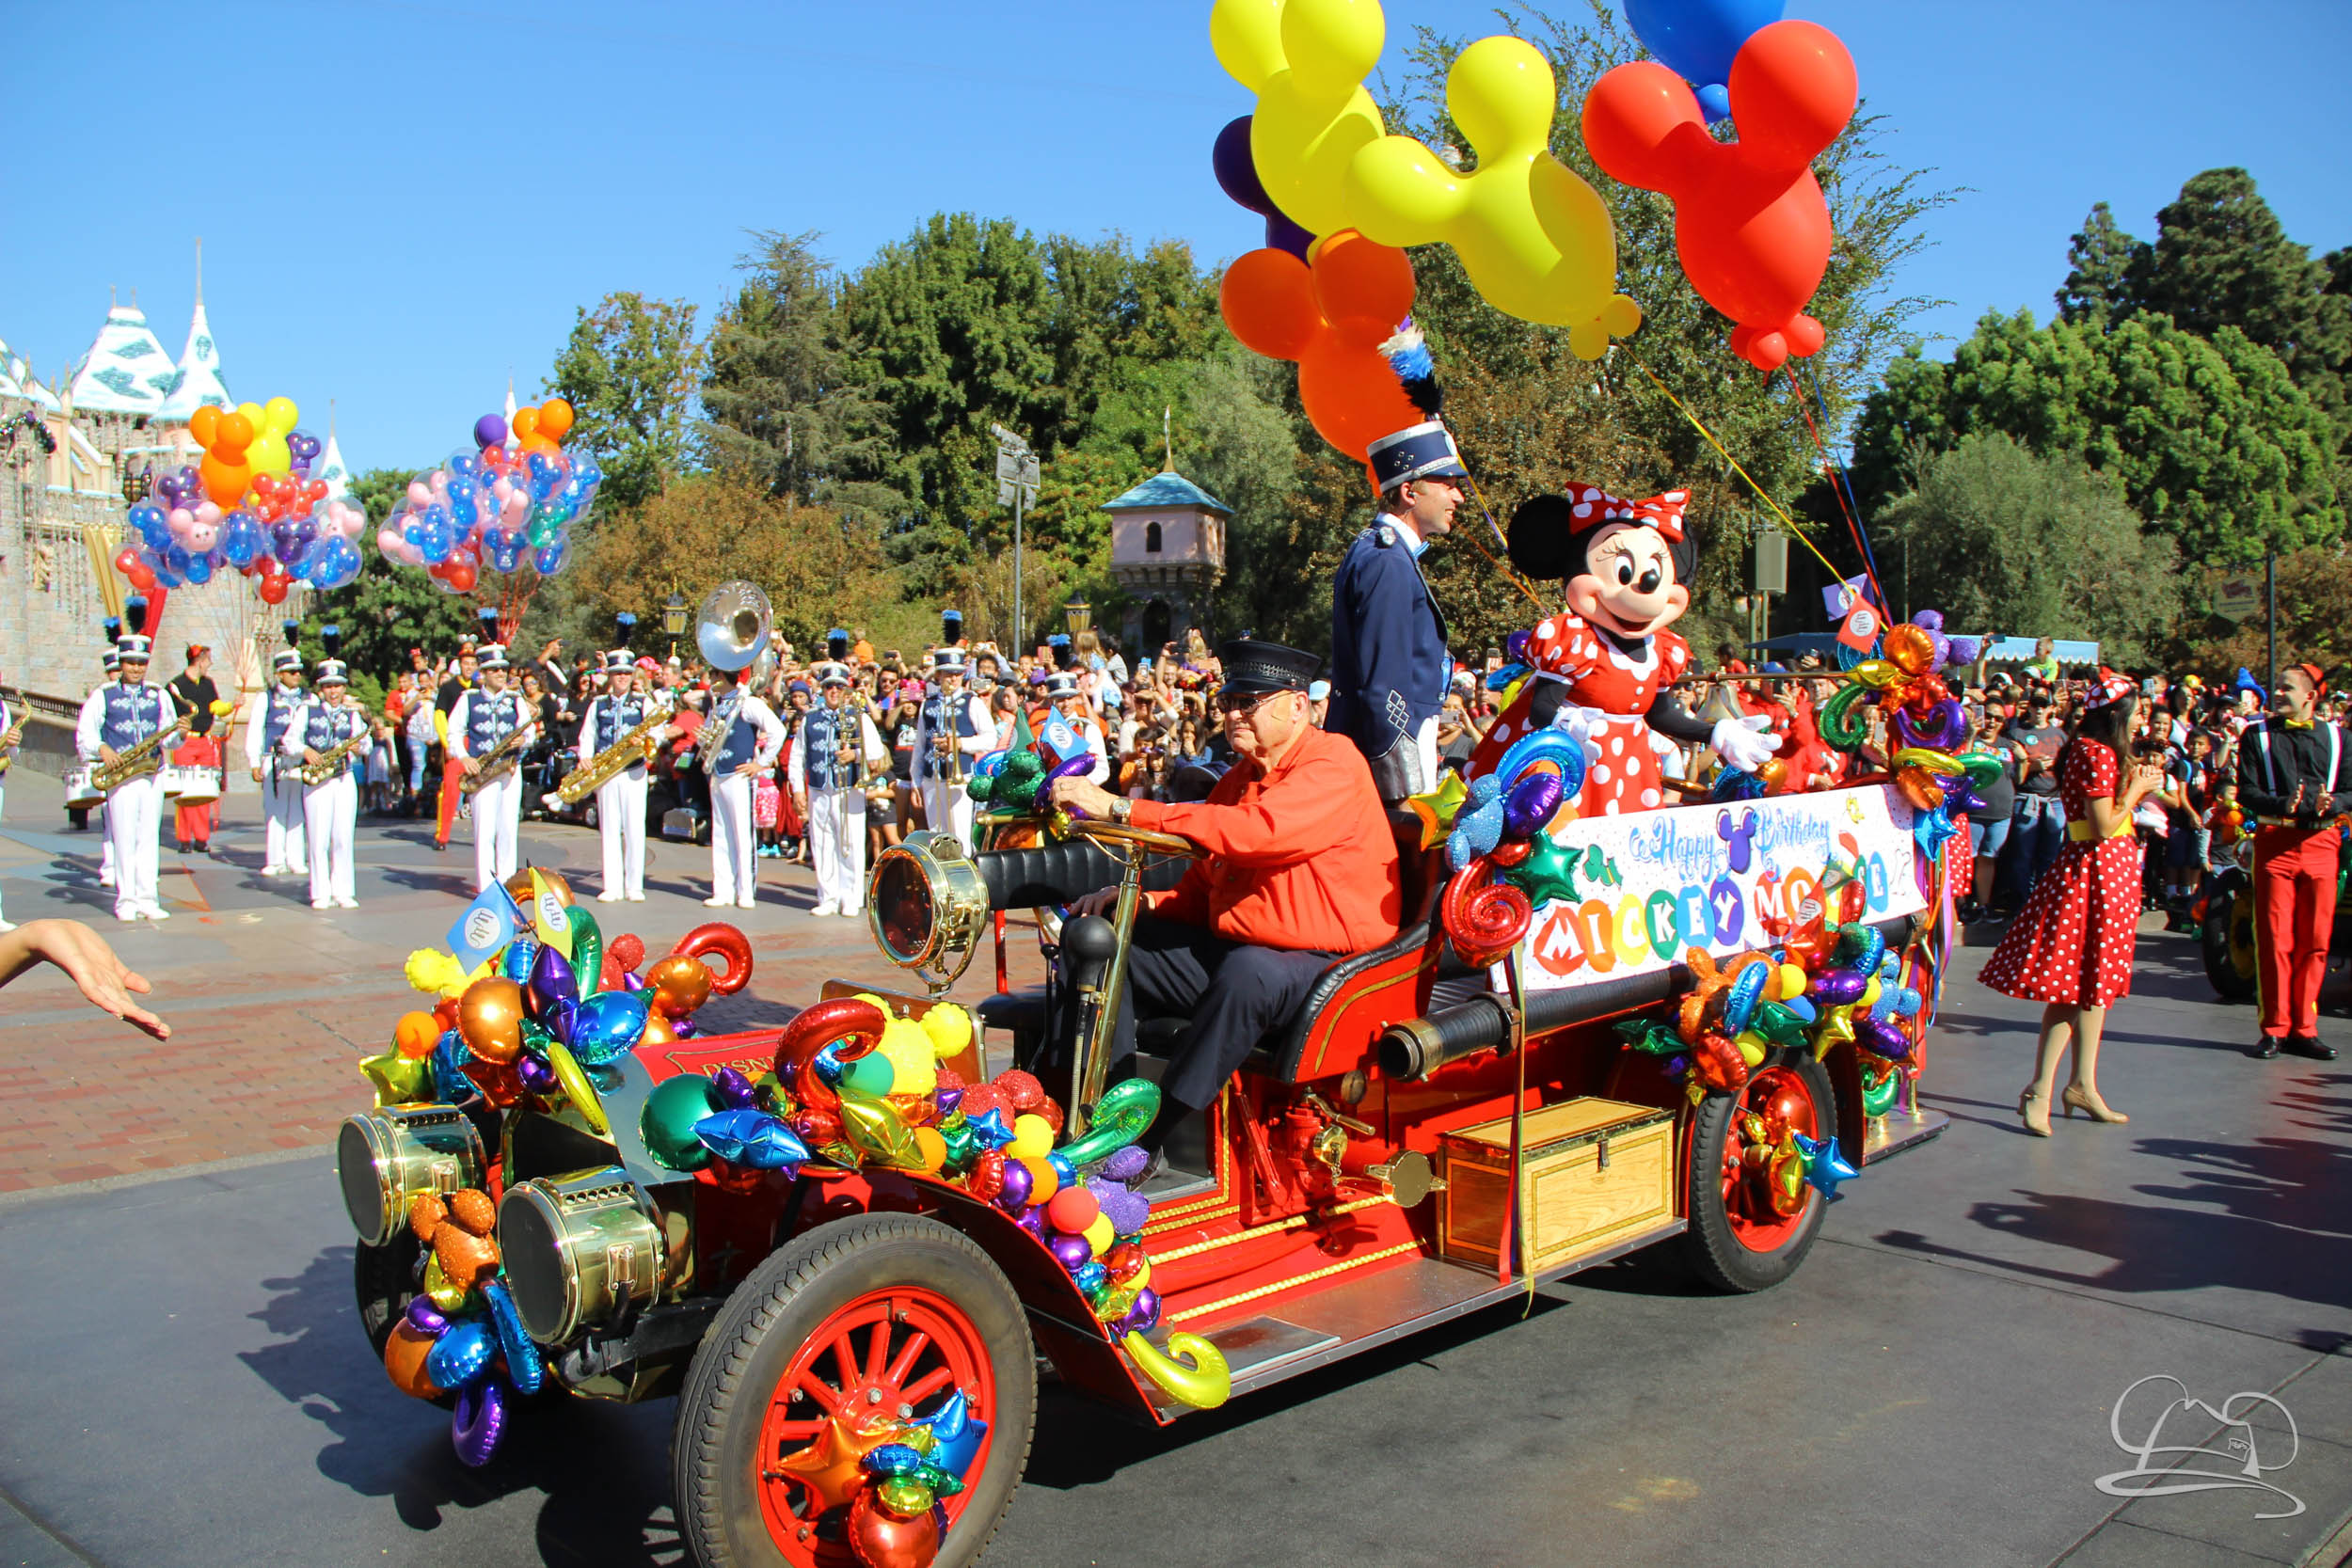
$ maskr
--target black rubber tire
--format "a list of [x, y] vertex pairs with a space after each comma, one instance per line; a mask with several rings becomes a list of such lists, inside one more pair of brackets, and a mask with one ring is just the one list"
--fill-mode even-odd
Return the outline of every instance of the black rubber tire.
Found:
[[2217, 886], [2207, 898], [2206, 914], [2200, 932], [2201, 954], [2207, 977], [2218, 996], [2231, 1003], [2243, 1003], [2253, 999], [2258, 989], [2256, 977], [2239, 969], [2233, 939], [2239, 935], [2234, 928], [2242, 922], [2250, 922], [2252, 911], [2249, 889], [2240, 882]]
[[360, 1325], [375, 1356], [381, 1360], [391, 1334], [412, 1298], [418, 1293], [417, 1268], [421, 1245], [405, 1224], [389, 1243], [380, 1246], [358, 1243], [355, 1254], [354, 1291]]
[[774, 1252], [738, 1288], [696, 1351], [678, 1403], [672, 1449], [674, 1506], [680, 1534], [701, 1568], [772, 1568], [787, 1561], [769, 1536], [751, 1480], [766, 1401], [803, 1341], [835, 1310], [863, 1294], [892, 1286], [917, 1286], [950, 1297], [987, 1342], [997, 1391], [987, 1465], [970, 1485], [967, 1501], [935, 1562], [935, 1568], [966, 1568], [981, 1558], [1025, 1468], [1035, 1417], [1036, 1360], [1021, 1299], [984, 1251], [964, 1235], [930, 1218], [908, 1214], [866, 1213], [818, 1227]]
[[[1827, 1206], [1818, 1192], [1808, 1192], [1806, 1212], [1797, 1229], [1774, 1250], [1765, 1254], [1748, 1248], [1733, 1233], [1724, 1207], [1720, 1177], [1724, 1142], [1731, 1134], [1733, 1116], [1741, 1101], [1738, 1095], [1711, 1093], [1697, 1110], [1688, 1182], [1690, 1225], [1680, 1239], [1682, 1259], [1690, 1274], [1704, 1285], [1724, 1293], [1750, 1293], [1773, 1287], [1793, 1275], [1818, 1236]], [[1825, 1069], [1805, 1050], [1782, 1053], [1775, 1064], [1804, 1078], [1814, 1102], [1823, 1136], [1836, 1127], [1836, 1095]]]

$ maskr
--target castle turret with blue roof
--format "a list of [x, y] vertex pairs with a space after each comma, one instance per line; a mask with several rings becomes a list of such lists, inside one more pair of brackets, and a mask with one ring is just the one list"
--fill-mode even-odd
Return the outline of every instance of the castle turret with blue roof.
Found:
[[1227, 526], [1233, 509], [1173, 470], [1172, 466], [1103, 505], [1111, 515], [1111, 575], [1135, 601], [1122, 629], [1125, 643], [1141, 660], [1154, 656], [1162, 643], [1181, 637], [1186, 627], [1198, 626], [1208, 641], [1216, 641], [1212, 623], [1214, 594], [1224, 573]]

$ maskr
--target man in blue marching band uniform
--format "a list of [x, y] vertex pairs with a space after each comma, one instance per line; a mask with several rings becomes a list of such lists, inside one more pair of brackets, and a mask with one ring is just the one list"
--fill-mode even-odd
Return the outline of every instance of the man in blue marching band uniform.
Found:
[[[109, 888], [116, 886], [114, 849], [109, 815], [103, 800], [98, 805], [100, 844], [100, 886]], [[117, 645], [122, 630], [119, 618], [107, 617], [103, 623], [107, 641], [102, 657], [103, 681], [92, 689], [92, 697], [115, 681], [119, 673], [119, 656]]]
[[744, 673], [713, 668], [710, 673], [712, 700], [704, 734], [718, 736], [697, 751], [709, 775], [712, 893], [704, 902], [710, 907], [753, 908], [756, 896], [755, 841], [752, 797], [754, 777], [774, 767], [787, 736], [785, 726], [766, 702], [744, 687]]
[[281, 755], [288, 761], [283, 783], [301, 791], [311, 908], [315, 910], [357, 909], [353, 854], [358, 800], [356, 752], [342, 759], [323, 781], [313, 784], [301, 777], [300, 767], [320, 763], [338, 747], [369, 732], [368, 714], [349, 700], [347, 666], [335, 657], [340, 638], [335, 626], [321, 628], [326, 655], [316, 667], [314, 691], [292, 715], [280, 743]]
[[[145, 682], [152, 647], [137, 628], [144, 623], [145, 602], [134, 597], [125, 608], [133, 630], [117, 641], [118, 679], [97, 689], [84, 704], [76, 727], [77, 752], [85, 760], [104, 764], [173, 724], [177, 714], [165, 689]], [[158, 879], [162, 784], [155, 771], [151, 769], [119, 783], [106, 798], [106, 827], [115, 866], [115, 915], [120, 921], [169, 918], [159, 903]]]
[[[601, 849], [602, 882], [598, 902], [644, 901], [648, 772], [644, 761], [636, 761], [599, 786], [596, 795]], [[637, 691], [634, 656], [627, 645], [637, 620], [626, 611], [616, 617], [620, 644], [602, 656], [606, 690], [590, 701], [577, 738], [578, 756], [582, 767], [662, 708], [650, 695]], [[654, 732], [657, 740], [669, 734], [666, 726]]]
[[294, 623], [288, 622], [286, 645], [272, 657], [273, 683], [263, 695], [261, 710], [246, 730], [246, 758], [251, 776], [261, 786], [265, 823], [265, 850], [262, 875], [307, 874], [308, 864], [302, 783], [285, 758], [283, 745], [294, 713], [306, 703], [300, 653], [294, 645]]
[[1391, 805], [1437, 783], [1436, 727], [1452, 674], [1446, 623], [1418, 562], [1428, 545], [1449, 532], [1469, 475], [1446, 426], [1433, 419], [1373, 442], [1368, 453], [1379, 488], [1378, 516], [1352, 544], [1334, 578], [1331, 691], [1327, 726], [1351, 738], [1368, 759], [1381, 800]]
[[995, 749], [995, 728], [983, 701], [966, 689], [966, 663], [962, 648], [950, 644], [933, 650], [930, 683], [918, 712], [913, 768], [928, 827], [968, 846], [974, 810], [965, 784], [977, 758]]
[[819, 896], [810, 914], [858, 917], [864, 912], [867, 800], [859, 784], [867, 767], [886, 768], [890, 759], [878, 730], [861, 705], [849, 703], [852, 675], [845, 663], [826, 662], [815, 671], [821, 687], [821, 705], [807, 713], [792, 737], [787, 763], [787, 786], [796, 808], [808, 828], [811, 863]]
[[[514, 731], [536, 728], [536, 710], [505, 687], [510, 668], [505, 649], [494, 642], [479, 650], [477, 666], [481, 686], [461, 692], [448, 718], [448, 749], [465, 776], [480, 772], [479, 760]], [[522, 788], [520, 765], [508, 768], [501, 777], [481, 787], [470, 799], [475, 840], [478, 893], [511, 877], [516, 868], [518, 828]]]

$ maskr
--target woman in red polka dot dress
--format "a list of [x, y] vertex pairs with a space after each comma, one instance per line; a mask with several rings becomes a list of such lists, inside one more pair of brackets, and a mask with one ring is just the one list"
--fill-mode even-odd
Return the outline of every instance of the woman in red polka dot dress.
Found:
[[1530, 578], [1564, 580], [1566, 608], [1532, 629], [1525, 657], [1534, 671], [1473, 753], [1466, 772], [1471, 779], [1492, 771], [1508, 747], [1533, 731], [1551, 725], [1566, 706], [1578, 709], [1585, 726], [1586, 783], [1575, 804], [1578, 816], [1611, 815], [1669, 804], [1649, 731], [1713, 746], [1730, 766], [1754, 770], [1772, 755], [1778, 739], [1757, 734], [1757, 722], [1727, 720], [1712, 724], [1690, 717], [1670, 693], [1691, 659], [1687, 641], [1666, 628], [1688, 609], [1696, 551], [1682, 524], [1688, 492], [1676, 489], [1644, 500], [1626, 500], [1586, 484], [1560, 496], [1541, 496], [1519, 505], [1512, 516], [1508, 542], [1512, 565]]
[[2054, 865], [2034, 885], [2027, 903], [1981, 973], [1984, 985], [2017, 998], [2044, 1002], [2033, 1083], [2021, 1094], [2019, 1111], [2028, 1132], [2050, 1135], [2049, 1108], [2059, 1057], [2073, 1045], [2074, 1069], [2062, 1098], [2069, 1117], [2078, 1108], [2097, 1121], [2124, 1122], [2099, 1096], [2095, 1069], [2108, 1005], [2129, 990], [2137, 922], [2142, 910], [2140, 849], [2131, 829], [2134, 807], [2164, 784], [2157, 770], [2140, 766], [2124, 770], [2139, 698], [2130, 679], [2109, 673], [2093, 687], [2058, 765], [2059, 797], [2067, 820], [2067, 838]]

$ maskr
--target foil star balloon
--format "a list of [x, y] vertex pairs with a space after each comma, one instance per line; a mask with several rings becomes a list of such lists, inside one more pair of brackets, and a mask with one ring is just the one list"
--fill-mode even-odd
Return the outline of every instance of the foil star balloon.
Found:
[[989, 1423], [971, 1416], [966, 1395], [959, 1388], [929, 1420], [927, 1426], [934, 1443], [929, 1454], [931, 1463], [949, 1475], [960, 1478], [967, 1474], [988, 1431]]
[[1575, 901], [1580, 895], [1576, 881], [1581, 852], [1568, 849], [1546, 833], [1532, 840], [1533, 846], [1525, 860], [1506, 872], [1506, 879], [1525, 892], [1532, 907], [1540, 910], [1548, 901]]
[[976, 1147], [984, 1151], [1001, 1148], [1012, 1141], [1013, 1135], [1007, 1112], [1000, 1108], [992, 1108], [980, 1115], [967, 1118]]
[[1795, 1133], [1794, 1137], [1805, 1164], [1804, 1179], [1826, 1197], [1834, 1197], [1840, 1183], [1858, 1176], [1861, 1172], [1842, 1156], [1836, 1134], [1818, 1142], [1801, 1133]]
[[1468, 796], [1468, 789], [1458, 773], [1448, 772], [1437, 787], [1424, 793], [1408, 797], [1404, 804], [1421, 819], [1421, 847], [1425, 850], [1434, 847], [1444, 840]]
[[892, 1440], [893, 1429], [888, 1425], [867, 1434], [838, 1417], [824, 1421], [811, 1445], [777, 1460], [774, 1468], [779, 1477], [795, 1480], [809, 1490], [817, 1503], [811, 1514], [848, 1504], [866, 1482], [862, 1464], [866, 1454]]
[[432, 1085], [432, 1065], [430, 1059], [415, 1059], [405, 1056], [396, 1050], [360, 1060], [358, 1067], [373, 1086], [377, 1108], [420, 1102], [429, 1099]]
[[1821, 1020], [1811, 1037], [1817, 1061], [1823, 1059], [1837, 1044], [1853, 1041], [1854, 1030], [1852, 1021], [1853, 1004], [1821, 1008]]

